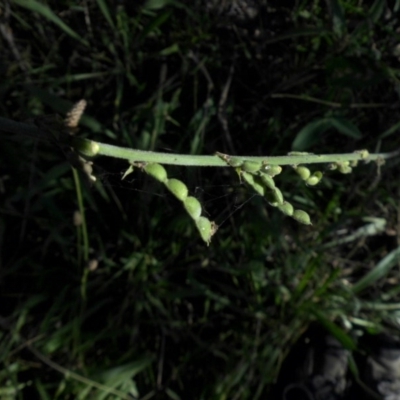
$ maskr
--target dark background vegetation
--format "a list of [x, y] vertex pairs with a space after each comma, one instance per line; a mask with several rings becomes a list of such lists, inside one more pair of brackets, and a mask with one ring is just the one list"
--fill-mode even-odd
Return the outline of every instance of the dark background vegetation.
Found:
[[[353, 338], [364, 332], [399, 332], [399, 266], [393, 252], [400, 247], [398, 159], [377, 167], [376, 163], [360, 165], [348, 176], [330, 170], [317, 187], [306, 187], [288, 167], [276, 180], [288, 201], [310, 213], [314, 225], [305, 227], [284, 216], [240, 182], [234, 172], [227, 169], [167, 167], [169, 176], [184, 180], [192, 194], [201, 200], [206, 215], [220, 226], [209, 247], [205, 246], [182, 207], [162, 186], [137, 170], [121, 181], [127, 163], [101, 157], [94, 160], [95, 185], [90, 187], [81, 179], [90, 244], [89, 263], [82, 260], [82, 242], [72, 218], [79, 205], [72, 173], [64, 154], [47, 143], [20, 136], [2, 134], [0, 150], [0, 329], [0, 398], [5, 399], [258, 399], [273, 398], [273, 386], [290, 348], [313, 321], [319, 321], [356, 352], [362, 352]], [[193, 154], [283, 155], [294, 149], [319, 153], [344, 153], [366, 148], [371, 152], [387, 152], [399, 148], [400, 70], [400, 2], [351, 0], [281, 1], [184, 1], [152, 0], [145, 2], [115, 0], [47, 1], [7, 0], [0, 5], [1, 48], [0, 69], [0, 116], [34, 123], [44, 115], [65, 114], [75, 102], [86, 98], [88, 105], [78, 135], [116, 145], [147, 150]], [[362, 288], [354, 286], [366, 275]]]

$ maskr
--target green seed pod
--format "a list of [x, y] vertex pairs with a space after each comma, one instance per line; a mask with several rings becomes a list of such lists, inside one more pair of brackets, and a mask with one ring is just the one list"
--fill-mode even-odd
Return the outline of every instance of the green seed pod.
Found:
[[210, 242], [213, 232], [213, 227], [211, 222], [205, 217], [201, 216], [196, 222], [195, 220], [196, 226], [202, 238], [207, 244], [207, 246]]
[[337, 163], [338, 169], [338, 171], [344, 174], [348, 174], [352, 172], [352, 168], [349, 166], [349, 162], [345, 162], [341, 163]]
[[185, 184], [182, 182], [176, 179], [168, 179], [165, 184], [168, 189], [177, 198], [181, 201], [183, 201], [187, 198], [188, 194], [188, 190]]
[[266, 188], [270, 189], [274, 189], [275, 187], [275, 183], [272, 177], [264, 173], [260, 173], [259, 176], [262, 183]]
[[311, 177], [310, 177], [306, 180], [306, 184], [310, 186], [314, 186], [319, 183], [323, 176], [322, 172], [321, 171], [317, 171], [313, 173]]
[[294, 209], [292, 205], [289, 202], [285, 201], [280, 205], [279, 204], [278, 209], [283, 213], [288, 216], [292, 216], [294, 211]]
[[317, 185], [319, 181], [317, 177], [311, 176], [313, 177], [308, 178], [306, 182], [307, 185], [309, 186], [313, 186]]
[[352, 168], [350, 166], [346, 166], [342, 168], [339, 167], [338, 169], [339, 171], [340, 172], [344, 174], [350, 174], [352, 172]]
[[266, 196], [267, 200], [272, 206], [276, 207], [283, 204], [284, 202], [283, 195], [279, 188], [275, 187], [273, 190], [269, 191], [267, 191]]
[[279, 188], [275, 187], [272, 191], [273, 194], [275, 198], [278, 205], [282, 205], [284, 201], [282, 192], [281, 191]]
[[257, 172], [261, 167], [261, 163], [252, 161], [244, 161], [244, 162], [241, 168], [242, 168], [243, 171], [251, 173]]
[[268, 202], [271, 206], [276, 207], [279, 205], [276, 201], [276, 199], [272, 191], [268, 190], [267, 190], [265, 194], [265, 197]]
[[251, 174], [247, 172], [243, 172], [242, 170], [241, 175], [246, 182], [257, 192], [261, 195], [264, 195], [265, 190], [263, 186], [263, 185], [256, 181], [254, 176]]
[[264, 166], [266, 167], [262, 168], [262, 172], [264, 172], [270, 176], [273, 177], [281, 173], [282, 171], [282, 167], [278, 165], [266, 165]]
[[165, 169], [162, 165], [155, 163], [149, 163], [151, 164], [147, 164], [144, 168], [147, 173], [154, 178], [159, 181], [163, 183], [167, 180], [167, 173]]
[[72, 138], [72, 144], [75, 150], [87, 157], [93, 157], [98, 154], [100, 148], [98, 143], [97, 143], [93, 141], [77, 137]]
[[241, 174], [241, 176], [245, 182], [246, 182], [250, 185], [252, 186], [254, 183], [254, 176], [252, 174], [245, 172], [242, 171]]
[[264, 196], [265, 192], [265, 188], [264, 187], [261, 183], [256, 180], [255, 180], [253, 185], [252, 186], [254, 190], [262, 196]]
[[184, 206], [186, 210], [191, 217], [195, 221], [200, 217], [201, 213], [201, 204], [195, 197], [189, 196], [184, 200]]
[[300, 165], [295, 168], [295, 170], [301, 178], [301, 179], [306, 180], [310, 177], [311, 173], [309, 169], [309, 168]]
[[308, 213], [302, 210], [294, 210], [292, 217], [299, 222], [306, 225], [311, 225], [311, 222], [310, 217]]

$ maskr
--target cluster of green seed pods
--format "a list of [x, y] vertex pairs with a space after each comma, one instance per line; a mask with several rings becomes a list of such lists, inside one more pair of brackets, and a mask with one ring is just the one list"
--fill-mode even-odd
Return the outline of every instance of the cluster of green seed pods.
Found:
[[308, 167], [301, 165], [299, 165], [294, 167], [295, 170], [302, 180], [309, 186], [314, 186], [318, 184], [321, 180], [324, 174], [320, 171], [316, 171], [312, 173], [311, 172]]
[[[249, 160], [220, 153], [215, 153], [221, 158], [230, 166], [236, 169], [242, 179], [260, 195], [265, 197], [271, 206], [276, 207], [284, 214], [293, 218], [303, 224], [310, 225], [311, 221], [308, 213], [302, 210], [294, 209], [293, 205], [286, 201], [281, 191], [275, 184], [274, 177], [278, 175], [282, 172], [282, 167], [278, 165], [270, 165], [265, 161], [261, 162]], [[175, 197], [182, 202], [187, 212], [194, 221], [198, 229], [203, 240], [208, 244], [216, 230], [216, 225], [205, 217], [201, 216], [202, 207], [197, 199], [188, 195], [188, 189], [184, 183], [176, 179], [169, 179], [165, 170], [160, 164], [153, 163], [144, 165], [144, 170], [158, 181], [162, 182]], [[311, 172], [309, 168], [303, 165], [295, 165], [294, 168], [299, 177], [309, 186], [315, 186], [323, 179], [323, 173], [320, 171]], [[344, 174], [351, 173], [353, 167], [357, 166], [358, 159], [353, 161], [335, 162], [328, 165], [328, 169], [335, 170], [335, 169]], [[355, 152], [359, 154], [359, 159], [368, 162], [369, 153], [366, 149]], [[306, 155], [310, 153], [301, 153], [293, 152], [288, 155]], [[91, 148], [86, 151], [93, 152]]]
[[[289, 202], [285, 201], [282, 193], [275, 183], [273, 178], [282, 172], [282, 168], [277, 165], [269, 165], [268, 162], [259, 162], [237, 157], [232, 157], [228, 155], [220, 153], [215, 153], [221, 158], [230, 166], [235, 168], [241, 178], [259, 194], [265, 196], [270, 205], [278, 208], [282, 213], [293, 218], [299, 222], [307, 225], [311, 224], [310, 217], [304, 210], [296, 210]], [[360, 160], [368, 162], [369, 154], [368, 150], [360, 150], [355, 152], [359, 156], [359, 160], [330, 163], [327, 169], [336, 170], [344, 174], [348, 174], [352, 172], [352, 168], [356, 167], [358, 162]], [[319, 171], [311, 172], [310, 169], [303, 165], [297, 165], [293, 167], [301, 179], [309, 186], [315, 186], [323, 179], [323, 172]], [[312, 153], [292, 152], [287, 155], [308, 155]]]
[[[281, 191], [275, 184], [274, 177], [282, 172], [282, 167], [278, 165], [270, 165], [265, 162], [256, 162], [248, 160], [244, 160], [219, 153], [217, 153], [227, 164], [235, 168], [240, 174], [241, 178], [259, 194], [265, 197], [271, 206], [276, 207], [284, 214], [293, 218], [299, 222], [307, 225], [311, 224], [310, 216], [303, 210], [295, 210], [292, 204], [285, 200]], [[311, 174], [307, 168], [308, 172], [306, 179], [307, 184], [312, 185], [317, 184], [322, 177], [322, 172]]]
[[359, 160], [345, 161], [340, 161], [332, 163], [328, 165], [328, 169], [332, 170], [336, 170], [341, 173], [344, 174], [349, 174], [351, 173], [353, 168], [357, 167], [359, 161], [363, 161], [367, 163], [368, 162], [369, 154], [368, 150], [363, 149], [365, 150], [358, 150], [354, 152], [355, 154], [359, 155]]
[[194, 221], [202, 239], [209, 245], [212, 237], [216, 231], [216, 224], [205, 217], [201, 216], [202, 208], [200, 202], [194, 197], [188, 195], [188, 188], [182, 181], [172, 178], [168, 179], [167, 173], [165, 169], [162, 165], [155, 163], [148, 163], [143, 168], [147, 174], [151, 176], [158, 181], [164, 184], [169, 191], [180, 201], [182, 202], [186, 211]]

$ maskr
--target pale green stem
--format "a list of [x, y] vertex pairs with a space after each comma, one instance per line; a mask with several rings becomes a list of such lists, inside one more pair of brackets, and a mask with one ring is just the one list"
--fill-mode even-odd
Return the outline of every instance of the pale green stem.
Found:
[[[153, 162], [163, 164], [187, 166], [208, 167], [228, 167], [227, 162], [217, 155], [206, 156], [202, 155], [187, 155], [145, 151], [114, 146], [85, 139], [75, 138], [75, 145], [77, 150], [88, 156], [101, 155], [117, 158], [124, 159], [130, 162]], [[281, 156], [234, 156], [236, 160], [253, 161], [270, 165], [292, 165], [305, 164], [328, 163], [362, 160], [363, 158], [362, 154], [358, 152], [343, 154], [333, 154], [317, 155], [309, 153]], [[363, 161], [375, 161], [388, 159], [400, 155], [400, 150], [388, 153], [370, 154]]]
[[[96, 155], [103, 155], [138, 162], [156, 162], [162, 164], [205, 167], [203, 166], [218, 167], [228, 167], [228, 164], [222, 159], [215, 155], [204, 156], [175, 154], [152, 152], [119, 147], [89, 140], [78, 138], [74, 138], [75, 142], [73, 146], [87, 156]], [[235, 156], [238, 160], [249, 161], [264, 162], [271, 165], [289, 165], [323, 163], [331, 163], [358, 160], [362, 158], [360, 153], [350, 153], [348, 154], [337, 154], [319, 155], [309, 154], [303, 155], [271, 156]], [[48, 135], [37, 127], [31, 124], [17, 122], [0, 117], [0, 131], [12, 133], [18, 133], [45, 140], [49, 140]], [[370, 154], [365, 161], [373, 161], [389, 159], [400, 155], [400, 149], [389, 153]], [[81, 149], [91, 147], [97, 148], [95, 154], [89, 154]]]

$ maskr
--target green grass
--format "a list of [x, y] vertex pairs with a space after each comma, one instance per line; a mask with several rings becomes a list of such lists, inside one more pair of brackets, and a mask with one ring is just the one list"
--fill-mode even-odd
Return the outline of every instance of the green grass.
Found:
[[[359, 353], [355, 337], [362, 332], [398, 331], [399, 293], [399, 164], [396, 158], [383, 165], [361, 165], [348, 175], [329, 171], [317, 187], [307, 187], [287, 169], [277, 178], [285, 198], [312, 216], [313, 226], [302, 226], [284, 216], [239, 181], [233, 169], [168, 167], [168, 175], [186, 182], [190, 193], [199, 199], [206, 215], [220, 226], [210, 246], [206, 248], [180, 203], [159, 183], [137, 170], [121, 181], [129, 163], [104, 157], [93, 160], [96, 183], [90, 186], [84, 176], [72, 171], [64, 151], [36, 139], [2, 133], [0, 152], [0, 364], [0, 397], [6, 399], [269, 399], [283, 361], [298, 338], [314, 320], [328, 328], [347, 348]], [[74, 102], [84, 98], [89, 103], [77, 136], [134, 149], [209, 156], [217, 151], [235, 155], [276, 156], [300, 149], [316, 153], [349, 153], [366, 147], [371, 152], [388, 152], [398, 148], [398, 61], [392, 50], [400, 40], [397, 18], [386, 19], [378, 0], [373, 8], [355, 1], [335, 1], [330, 15], [325, 2], [263, 8], [253, 22], [238, 22], [204, 9], [200, 2], [154, 1], [144, 3], [99, 1], [25, 2], [12, 0], [3, 7], [4, 26], [9, 27], [0, 67], [7, 78], [0, 83], [0, 116], [40, 124], [44, 115], [66, 114]], [[364, 217], [382, 218], [386, 223], [359, 230], [372, 223]], [[73, 217], [79, 209], [87, 224], [74, 224]], [[225, 101], [221, 94], [229, 86]]]

